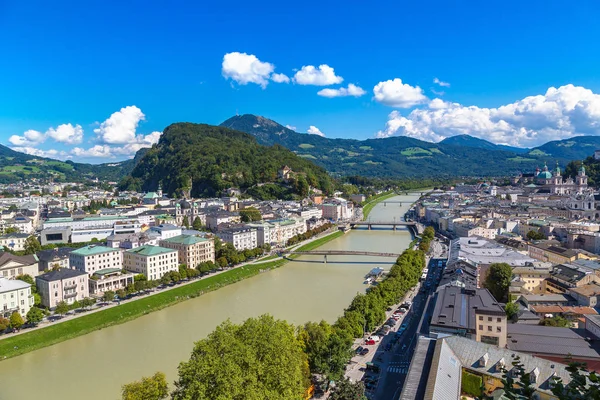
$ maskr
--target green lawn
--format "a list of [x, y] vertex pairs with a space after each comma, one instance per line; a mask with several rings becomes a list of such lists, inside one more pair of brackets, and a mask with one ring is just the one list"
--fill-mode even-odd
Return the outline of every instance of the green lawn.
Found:
[[316, 159], [316, 157], [310, 154], [298, 154], [298, 156], [306, 159]]
[[297, 146], [303, 149], [307, 149], [314, 148], [315, 146], [311, 144], [304, 143], [300, 144]]
[[13, 357], [101, 329], [126, 322], [141, 316], [164, 308], [219, 288], [258, 274], [262, 271], [277, 268], [285, 264], [285, 260], [278, 260], [269, 263], [250, 265], [238, 268], [182, 286], [134, 301], [58, 324], [0, 340], [0, 360]]
[[528, 155], [535, 156], [547, 156], [548, 154], [541, 150], [537, 149], [534, 150], [528, 153]]
[[372, 197], [366, 205], [364, 205], [363, 210], [363, 219], [365, 219], [366, 220], [369, 214], [376, 204], [381, 201], [395, 196], [397, 194], [396, 193], [392, 191], [393, 192], [386, 192]]
[[519, 156], [515, 156], [517, 157], [508, 158], [508, 160], [515, 162], [533, 162], [537, 161], [534, 159], [526, 158]]
[[338, 231], [335, 232], [311, 242], [299, 247], [296, 251], [308, 251], [313, 250], [328, 242], [337, 238], [344, 235], [344, 232], [338, 230]]
[[428, 150], [418, 147], [410, 147], [401, 151], [401, 154], [405, 156], [426, 155], [432, 155], [432, 152]]
[[365, 151], [369, 151], [372, 150], [372, 147], [370, 146], [361, 146], [358, 148]]

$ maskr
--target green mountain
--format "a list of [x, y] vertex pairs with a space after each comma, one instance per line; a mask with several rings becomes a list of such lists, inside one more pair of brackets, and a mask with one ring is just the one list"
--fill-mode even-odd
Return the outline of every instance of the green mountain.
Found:
[[483, 139], [477, 138], [466, 134], [464, 135], [458, 135], [449, 137], [441, 141], [441, 143], [451, 145], [468, 147], [495, 150], [508, 151], [513, 152], [518, 154], [527, 153], [530, 149], [526, 148], [522, 148], [504, 145], [498, 145]]
[[402, 136], [379, 139], [356, 140], [346, 139], [333, 139], [295, 132], [269, 119], [252, 115], [233, 116], [220, 125], [249, 133], [255, 136], [259, 143], [268, 145], [279, 144], [293, 151], [301, 157], [308, 159], [323, 167], [336, 176], [358, 175], [370, 177], [436, 177], [440, 178], [463, 176], [503, 176], [532, 171], [546, 162], [553, 164], [557, 161], [563, 166], [574, 159], [581, 159], [591, 155], [596, 148], [600, 148], [600, 137], [588, 136], [553, 142], [531, 149], [525, 149], [499, 145], [468, 135], [462, 135], [448, 138], [439, 143], [433, 143]]
[[115, 163], [109, 163], [93, 165], [92, 164], [76, 163], [72, 161], [60, 161], [47, 158], [39, 157], [15, 151], [5, 146], [0, 145], [0, 184], [13, 183], [23, 181], [30, 181], [33, 179], [47, 179], [51, 178], [57, 182], [62, 182], [83, 181], [87, 179], [94, 178], [107, 181], [117, 181], [125, 175], [129, 174], [133, 168], [135, 161], [131, 160]]
[[528, 155], [533, 156], [550, 158], [554, 159], [575, 160], [582, 160], [593, 155], [596, 149], [600, 149], [600, 136], [578, 136], [573, 138], [548, 142], [529, 151]]
[[[202, 124], [182, 123], [175, 123], [165, 129], [158, 143], [142, 155], [129, 176], [120, 183], [121, 189], [133, 189], [147, 191], [156, 190], [160, 182], [164, 191], [170, 195], [190, 194], [194, 196], [213, 196], [230, 187], [238, 187], [258, 198], [291, 198], [293, 194], [307, 195], [309, 185], [331, 193], [333, 187], [331, 179], [324, 169], [278, 145], [266, 146], [258, 144], [256, 138], [246, 133], [222, 127]], [[278, 178], [278, 170], [287, 165], [294, 171], [293, 178], [287, 183]]]

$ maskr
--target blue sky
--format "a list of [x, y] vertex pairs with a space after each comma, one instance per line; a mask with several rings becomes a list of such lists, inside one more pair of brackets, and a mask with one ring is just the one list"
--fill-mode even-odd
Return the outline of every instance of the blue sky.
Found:
[[[406, 135], [434, 142], [464, 132], [496, 142], [531, 147], [552, 139], [584, 134], [600, 134], [600, 31], [598, 2], [506, 1], [501, 3], [460, 1], [444, 2], [353, 1], [313, 3], [259, 2], [187, 2], [97, 1], [21, 2], [0, 0], [0, 38], [3, 56], [0, 65], [0, 143], [32, 153], [95, 163], [129, 158], [137, 148], [155, 143], [164, 127], [173, 122], [184, 121], [217, 124], [238, 112], [267, 116], [300, 132], [321, 132], [328, 137], [365, 138]], [[435, 77], [450, 86], [435, 84]]]

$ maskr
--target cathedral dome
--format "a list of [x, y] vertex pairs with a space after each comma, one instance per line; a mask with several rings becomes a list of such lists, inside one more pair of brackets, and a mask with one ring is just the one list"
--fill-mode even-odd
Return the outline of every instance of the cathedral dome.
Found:
[[537, 175], [538, 180], [539, 179], [550, 179], [552, 178], [552, 174], [547, 170], [545, 170], [541, 172]]
[[183, 200], [179, 203], [182, 209], [189, 209], [191, 208], [191, 204], [187, 200]]

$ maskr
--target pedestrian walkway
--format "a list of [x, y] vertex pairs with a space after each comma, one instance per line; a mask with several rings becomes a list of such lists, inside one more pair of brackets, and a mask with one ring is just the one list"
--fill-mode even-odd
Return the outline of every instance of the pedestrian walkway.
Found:
[[388, 367], [387, 370], [388, 373], [396, 373], [404, 375], [408, 373], [409, 365], [409, 361], [405, 361], [401, 362], [391, 362]]

